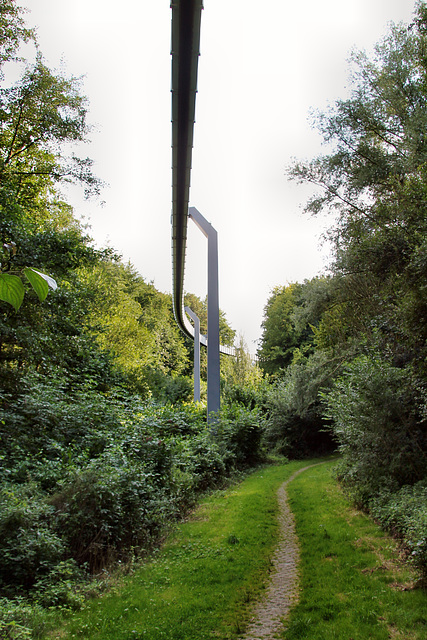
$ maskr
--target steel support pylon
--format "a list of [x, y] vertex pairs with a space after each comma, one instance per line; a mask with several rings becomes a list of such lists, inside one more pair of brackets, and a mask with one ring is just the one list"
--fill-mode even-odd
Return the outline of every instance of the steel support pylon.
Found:
[[194, 322], [194, 402], [200, 402], [200, 320], [198, 316], [187, 306], [184, 307], [186, 312]]
[[195, 207], [189, 207], [189, 216], [206, 237], [208, 241], [208, 287], [207, 319], [208, 323], [207, 340], [207, 412], [209, 424], [214, 425], [218, 413], [220, 409], [220, 352], [219, 329], [219, 289], [218, 266], [218, 245], [217, 232]]

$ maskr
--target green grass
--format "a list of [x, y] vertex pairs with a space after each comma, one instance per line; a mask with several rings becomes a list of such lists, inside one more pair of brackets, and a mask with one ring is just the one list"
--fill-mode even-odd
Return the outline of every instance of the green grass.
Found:
[[[88, 602], [80, 613], [70, 614], [53, 612], [52, 632], [39, 635], [42, 639], [127, 640], [231, 640], [240, 637], [249, 618], [254, 601], [260, 596], [268, 578], [273, 550], [277, 541], [277, 488], [297, 469], [319, 461], [304, 461], [268, 467], [250, 475], [240, 484], [208, 496], [188, 520], [180, 525], [157, 553], [128, 576], [117, 579], [109, 592]], [[427, 592], [414, 588], [415, 577], [410, 568], [399, 560], [396, 543], [364, 515], [354, 509], [347, 501], [332, 477], [333, 462], [328, 462], [300, 474], [287, 488], [295, 516], [301, 551], [301, 590], [299, 604], [292, 610], [281, 638], [286, 640], [426, 640]]]
[[300, 602], [293, 610], [286, 624], [288, 628], [282, 635], [283, 640], [386, 640], [390, 639], [423, 640], [427, 639], [427, 593], [415, 585], [415, 576], [409, 567], [400, 560], [395, 541], [379, 529], [368, 517], [352, 508], [330, 476], [333, 462], [305, 471], [289, 485], [288, 491], [291, 507], [295, 515], [301, 551], [301, 587]]
[[237, 638], [250, 614], [250, 605], [259, 595], [268, 578], [272, 554], [278, 536], [276, 490], [296, 469], [306, 466], [306, 461], [264, 468], [250, 475], [240, 484], [208, 496], [188, 521], [179, 525], [175, 532], [156, 555], [129, 576], [121, 579], [109, 593], [88, 602], [83, 611], [54, 621], [55, 630], [41, 638], [83, 638], [87, 640], [202, 640], [210, 638], [221, 640]]

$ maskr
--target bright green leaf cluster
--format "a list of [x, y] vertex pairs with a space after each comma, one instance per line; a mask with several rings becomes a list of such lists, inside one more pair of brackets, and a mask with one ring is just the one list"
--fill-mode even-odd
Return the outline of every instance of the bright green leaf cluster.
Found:
[[[19, 276], [7, 273], [0, 273], [0, 299], [12, 305], [17, 312], [24, 301], [25, 287], [22, 280]], [[27, 278], [40, 301], [42, 302], [46, 299], [48, 292], [50, 286], [54, 291], [57, 287], [57, 283], [53, 278], [30, 267], [24, 268], [23, 273]]]

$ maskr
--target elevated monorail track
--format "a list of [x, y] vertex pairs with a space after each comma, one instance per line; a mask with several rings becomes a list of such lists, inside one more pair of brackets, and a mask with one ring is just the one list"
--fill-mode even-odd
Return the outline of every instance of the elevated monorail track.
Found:
[[[172, 275], [173, 309], [177, 324], [186, 335], [194, 338], [194, 330], [186, 315], [184, 308], [184, 279], [190, 183], [197, 83], [198, 60], [200, 53], [200, 28], [203, 0], [171, 0], [172, 16], [172, 139]], [[200, 340], [206, 345], [206, 337]]]
[[[194, 329], [187, 316], [184, 307], [184, 283], [187, 230], [189, 214], [189, 199], [197, 85], [198, 61], [200, 53], [200, 35], [201, 13], [203, 9], [203, 0], [171, 0], [172, 16], [172, 45], [171, 49], [172, 61], [172, 199], [172, 274], [173, 310], [177, 324], [185, 334], [194, 339]], [[220, 352], [231, 356], [235, 354], [235, 348], [221, 345]], [[207, 347], [207, 337], [200, 333], [200, 343]]]

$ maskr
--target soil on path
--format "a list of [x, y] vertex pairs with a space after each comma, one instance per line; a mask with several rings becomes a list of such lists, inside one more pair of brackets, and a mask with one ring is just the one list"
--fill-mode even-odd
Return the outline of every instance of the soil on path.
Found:
[[291, 607], [297, 603], [298, 597], [298, 572], [299, 554], [298, 541], [295, 530], [295, 524], [293, 515], [289, 508], [286, 487], [297, 475], [316, 465], [310, 465], [295, 472], [278, 490], [280, 537], [280, 541], [272, 560], [273, 566], [271, 578], [264, 596], [254, 608], [253, 617], [242, 640], [273, 640], [278, 632], [283, 626], [283, 620], [288, 614]]

